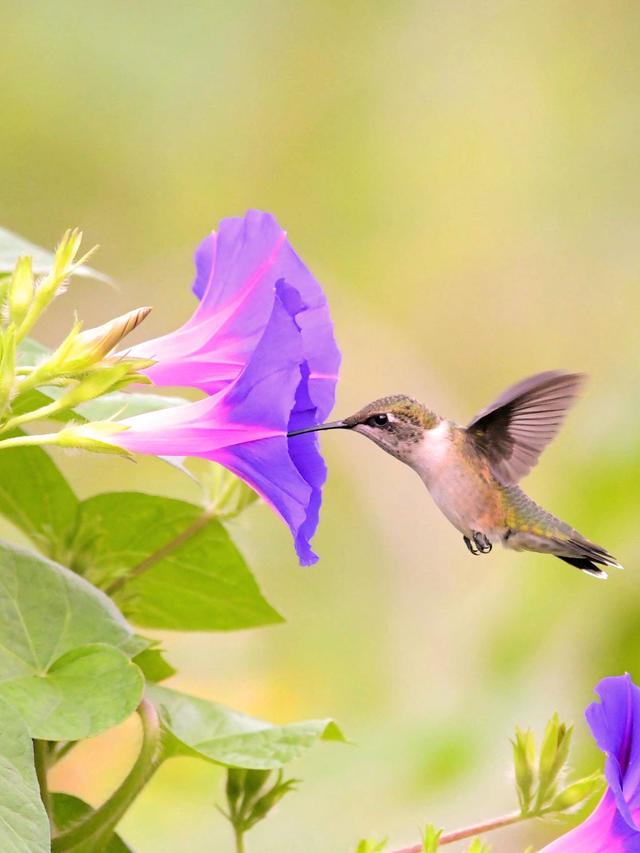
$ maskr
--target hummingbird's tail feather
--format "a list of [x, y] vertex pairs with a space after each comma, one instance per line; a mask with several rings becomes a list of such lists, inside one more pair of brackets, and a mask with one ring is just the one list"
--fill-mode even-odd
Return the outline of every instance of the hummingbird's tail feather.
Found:
[[607, 572], [601, 566], [612, 567], [622, 569], [623, 567], [606, 549], [580, 536], [573, 535], [567, 538], [562, 537], [556, 540], [556, 548], [552, 552], [557, 557], [567, 563], [593, 576], [603, 579], [607, 579]]
[[545, 510], [537, 504], [516, 486], [511, 486], [504, 490], [509, 512], [507, 519], [508, 525], [506, 533], [503, 537], [503, 543], [507, 548], [550, 554], [591, 575], [603, 579], [608, 576], [602, 566], [623, 569], [622, 565], [605, 549], [589, 540], [572, 527]]
[[588, 540], [581, 537], [572, 537], [568, 539], [568, 544], [574, 548], [580, 557], [583, 557], [595, 563], [620, 569], [623, 569], [622, 564], [605, 549], [598, 545]]
[[608, 576], [607, 572], [602, 569], [592, 561], [586, 558], [579, 558], [556, 555], [560, 559], [567, 563], [596, 578], [605, 580]]

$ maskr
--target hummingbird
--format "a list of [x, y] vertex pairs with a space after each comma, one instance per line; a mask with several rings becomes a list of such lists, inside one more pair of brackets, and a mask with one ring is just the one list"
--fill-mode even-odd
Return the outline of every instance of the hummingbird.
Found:
[[466, 428], [440, 416], [409, 396], [397, 395], [378, 398], [347, 418], [290, 432], [289, 437], [322, 430], [343, 429], [363, 434], [384, 450], [416, 471], [444, 515], [462, 535], [466, 547], [473, 555], [488, 554], [498, 542], [508, 549], [550, 554], [595, 577], [603, 579], [608, 576], [602, 566], [622, 568], [621, 564], [607, 551], [538, 505], [521, 490], [518, 483], [536, 464], [545, 446], [555, 437], [568, 410], [576, 399], [586, 375], [555, 370], [536, 374], [513, 385], [474, 417]]

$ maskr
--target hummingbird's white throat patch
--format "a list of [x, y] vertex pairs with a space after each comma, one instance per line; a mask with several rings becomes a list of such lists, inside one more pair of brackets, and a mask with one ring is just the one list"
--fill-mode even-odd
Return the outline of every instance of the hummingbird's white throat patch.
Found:
[[448, 460], [451, 447], [450, 432], [450, 425], [448, 421], [443, 420], [433, 428], [425, 431], [413, 466], [428, 484], [437, 475], [442, 467]]

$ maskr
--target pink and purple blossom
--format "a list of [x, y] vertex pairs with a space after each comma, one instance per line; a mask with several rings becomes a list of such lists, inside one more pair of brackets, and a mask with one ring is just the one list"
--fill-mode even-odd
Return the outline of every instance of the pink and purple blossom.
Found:
[[605, 773], [609, 789], [595, 810], [582, 824], [543, 849], [549, 853], [640, 853], [640, 690], [627, 675], [602, 679], [596, 689], [601, 703], [594, 703], [586, 710], [586, 718], [598, 746], [606, 754]]
[[294, 426], [314, 420], [316, 408], [310, 401], [307, 362], [296, 313], [286, 285], [278, 283], [269, 319], [262, 335], [240, 374], [223, 388], [201, 400], [173, 408], [143, 414], [118, 422], [118, 426], [126, 428], [109, 437], [109, 441], [131, 452], [161, 456], [192, 456], [206, 458], [221, 464], [235, 473], [252, 487], [281, 515], [291, 530], [300, 562], [305, 566], [318, 560], [308, 544], [317, 526], [322, 486], [326, 476], [326, 469], [313, 434], [290, 443], [286, 433]]
[[308, 393], [320, 422], [324, 419], [333, 406], [340, 356], [335, 340], [326, 298], [319, 284], [289, 243], [286, 233], [271, 214], [251, 209], [244, 216], [221, 220], [218, 231], [210, 234], [201, 242], [195, 254], [196, 276], [192, 288], [200, 302], [191, 318], [177, 330], [135, 346], [129, 352], [131, 356], [152, 359], [156, 363], [145, 371], [155, 385], [196, 387], [208, 394], [213, 394], [223, 389], [237, 377], [252, 355], [271, 315], [277, 284], [285, 284], [287, 292], [281, 297], [288, 301], [295, 315], [302, 339], [304, 358], [308, 368]]
[[129, 356], [153, 359], [155, 363], [144, 371], [156, 385], [197, 387], [209, 396], [199, 401], [119, 421], [124, 430], [111, 434], [109, 441], [131, 452], [171, 457], [192, 456], [207, 458], [225, 466], [254, 488], [283, 518], [291, 530], [299, 560], [304, 566], [317, 561], [309, 543], [318, 525], [322, 488], [327, 474], [315, 434], [303, 435], [290, 442], [286, 433], [322, 422], [333, 406], [340, 359], [327, 303], [322, 289], [290, 245], [285, 233], [270, 214], [250, 210], [244, 217], [222, 220], [218, 232], [206, 237], [195, 252], [196, 278], [192, 288], [201, 302], [190, 320], [174, 332], [138, 345], [128, 351]]

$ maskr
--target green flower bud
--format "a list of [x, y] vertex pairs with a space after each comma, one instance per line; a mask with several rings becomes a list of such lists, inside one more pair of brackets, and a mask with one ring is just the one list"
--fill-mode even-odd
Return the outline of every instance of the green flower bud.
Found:
[[361, 839], [356, 848], [355, 853], [381, 853], [384, 849], [387, 843], [387, 839], [380, 841], [376, 841], [369, 839]]
[[535, 737], [531, 730], [523, 731], [516, 727], [515, 738], [512, 742], [516, 785], [521, 811], [524, 815], [528, 813], [532, 801], [535, 776]]
[[565, 765], [568, 758], [573, 727], [560, 722], [557, 712], [547, 725], [540, 752], [539, 763], [539, 789], [535, 807], [539, 809], [546, 804], [553, 795], [558, 777]]
[[32, 269], [32, 259], [27, 256], [21, 256], [18, 260], [9, 285], [8, 296], [9, 317], [14, 324], [19, 327], [26, 315], [33, 299], [34, 293], [34, 279]]
[[434, 824], [428, 824], [422, 834], [422, 853], [436, 853], [439, 847], [439, 840], [442, 834], [443, 830], [436, 830]]
[[604, 786], [604, 778], [599, 771], [568, 786], [554, 797], [548, 808], [550, 812], [563, 812], [570, 811], [581, 805], [587, 800], [602, 790]]
[[[119, 344], [121, 340], [138, 326], [151, 312], [151, 307], [142, 307], [129, 312], [114, 319], [100, 326], [82, 332], [74, 329], [68, 339], [51, 358], [52, 362], [56, 360], [56, 356], [60, 353], [58, 358], [60, 374], [77, 373], [101, 361]], [[149, 364], [145, 361], [145, 367]]]

